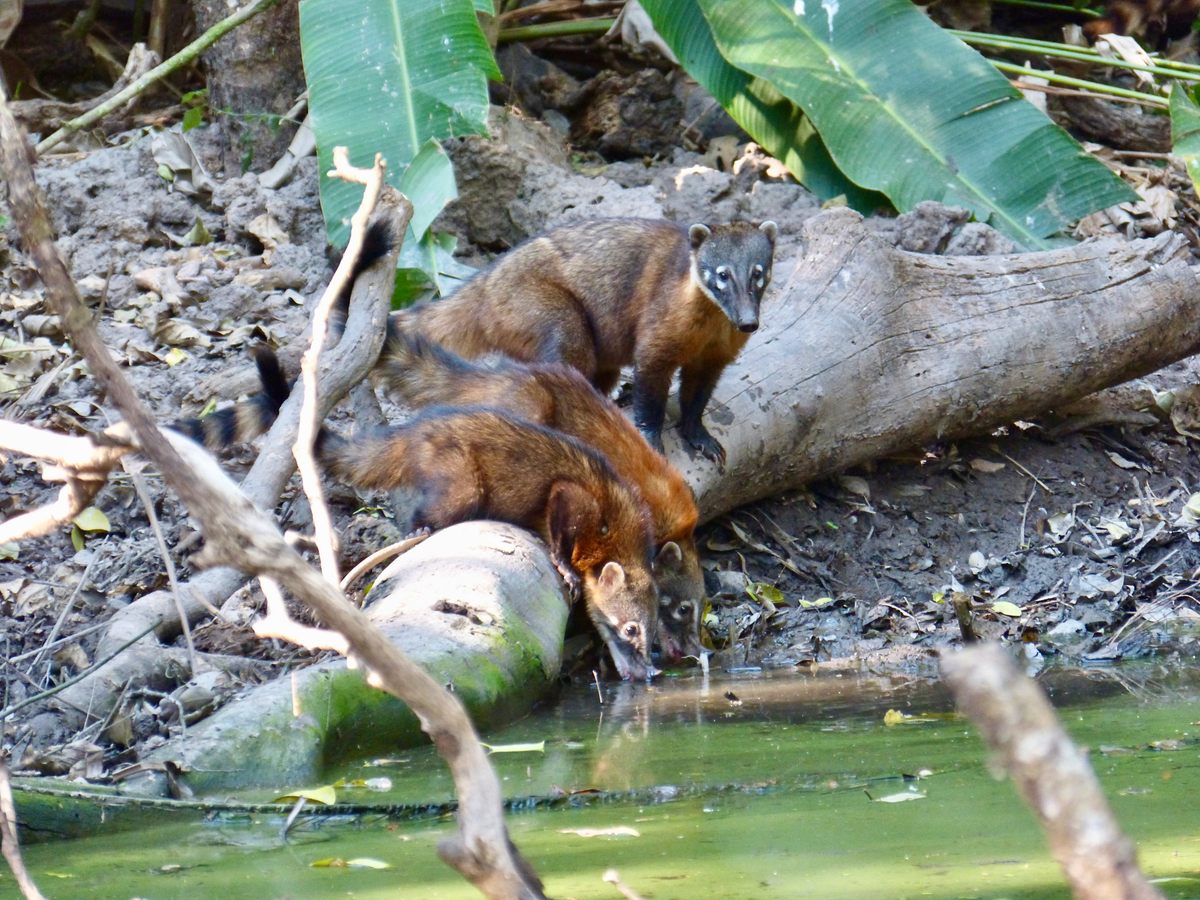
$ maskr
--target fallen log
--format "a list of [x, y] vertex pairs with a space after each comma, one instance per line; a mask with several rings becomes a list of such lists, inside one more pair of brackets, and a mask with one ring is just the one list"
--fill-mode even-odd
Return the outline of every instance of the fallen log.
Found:
[[[366, 616], [382, 635], [455, 693], [479, 728], [503, 725], [552, 692], [558, 681], [568, 606], [564, 586], [541, 542], [529, 533], [504, 523], [467, 522], [439, 532], [406, 553], [394, 576], [374, 588]], [[142, 777], [125, 781], [126, 788], [140, 794], [163, 795], [169, 787], [166, 775], [156, 764], [169, 764], [187, 790], [201, 796], [249, 786], [281, 787], [315, 783], [334, 765], [427, 742], [417, 716], [399, 700], [367, 684], [364, 674], [338, 657], [252, 689], [145, 757]]]
[[1045, 252], [983, 257], [939, 257], [896, 250], [872, 234], [855, 212], [841, 208], [824, 212], [805, 223], [803, 257], [778, 259], [762, 315], [763, 325], [723, 376], [705, 416], [711, 430], [727, 449], [727, 471], [688, 457], [672, 428], [666, 431], [668, 454], [695, 488], [703, 520], [858, 464], [939, 439], [965, 436], [1045, 412], [1093, 392], [1149, 373], [1200, 350], [1200, 279], [1189, 263], [1185, 239], [1172, 233], [1133, 242], [1090, 242]]

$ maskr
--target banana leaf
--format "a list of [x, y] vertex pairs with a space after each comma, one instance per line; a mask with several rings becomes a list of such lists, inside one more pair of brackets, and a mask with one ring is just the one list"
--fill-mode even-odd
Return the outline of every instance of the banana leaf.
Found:
[[1086, 213], [1135, 198], [1134, 192], [1024, 99], [985, 59], [934, 24], [908, 0], [840, 0], [836, 3], [796, 0], [794, 4], [771, 0], [696, 0], [720, 53], [729, 64], [769, 84], [810, 118], [834, 161], [844, 174], [863, 188], [881, 191], [902, 211], [926, 199], [964, 207], [1027, 247], [1038, 247]]
[[387, 180], [408, 196], [415, 209], [401, 264], [420, 268], [428, 279], [437, 280], [437, 246], [428, 226], [456, 193], [453, 169], [438, 141], [454, 136], [486, 132], [488, 78], [501, 77], [478, 22], [473, 0], [366, 0], [352, 4], [337, 0], [301, 0], [300, 11], [302, 53], [309, 90], [311, 125], [316, 137], [321, 170], [320, 199], [331, 244], [342, 246], [348, 238], [349, 218], [361, 198], [361, 187], [327, 177], [333, 146], [347, 145], [353, 165], [369, 166], [378, 151], [388, 161]]

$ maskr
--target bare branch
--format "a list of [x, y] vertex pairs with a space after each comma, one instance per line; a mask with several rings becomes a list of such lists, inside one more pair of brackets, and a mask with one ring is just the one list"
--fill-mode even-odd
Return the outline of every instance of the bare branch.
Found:
[[51, 461], [57, 464], [43, 469], [44, 478], [65, 481], [55, 502], [0, 522], [0, 543], [44, 535], [69, 523], [88, 506], [105, 482], [108, 473], [129, 449], [98, 442], [92, 437], [74, 437], [57, 434], [24, 424], [0, 420], [0, 447], [32, 457]]
[[379, 199], [386, 167], [380, 155], [376, 154], [373, 166], [370, 170], [356, 169], [350, 165], [346, 148], [338, 146], [333, 149], [334, 169], [328, 174], [352, 183], [363, 183], [366, 187], [362, 200], [351, 220], [351, 237], [334, 275], [314, 311], [311, 342], [301, 361], [301, 378], [304, 388], [304, 399], [299, 431], [293, 450], [306, 495], [309, 497], [316, 541], [323, 574], [333, 585], [339, 582], [336, 544], [331, 520], [313, 453], [313, 447], [322, 418], [319, 414], [317, 376], [317, 368], [326, 337], [330, 313], [335, 302], [348, 286], [360, 256], [369, 218]]
[[23, 895], [28, 900], [44, 900], [44, 896], [40, 892], [25, 868], [20, 852], [16, 827], [17, 822], [7, 765], [4, 759], [0, 756], [0, 847]]
[[957, 705], [974, 723], [1046, 831], [1052, 851], [1066, 875], [1074, 896], [1083, 900], [1152, 900], [1163, 896], [1148, 883], [1137, 865], [1134, 845], [1121, 831], [1085, 755], [1071, 742], [1044, 693], [1033, 681], [1022, 674], [1004, 650], [997, 645], [979, 645], [942, 658], [942, 676], [954, 694]]

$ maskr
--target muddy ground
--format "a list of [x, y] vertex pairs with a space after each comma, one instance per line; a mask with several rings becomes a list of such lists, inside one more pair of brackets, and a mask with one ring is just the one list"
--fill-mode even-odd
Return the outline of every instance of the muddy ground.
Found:
[[[1051, 657], [1098, 662], [1154, 652], [1193, 660], [1199, 648], [1200, 500], [1200, 465], [1188, 415], [1200, 368], [1189, 359], [1142, 381], [972, 440], [926, 447], [737, 511], [701, 529], [713, 606], [705, 624], [721, 666], [839, 664], [885, 671], [933, 673], [936, 650], [962, 640], [955, 599], [978, 634], [1020, 641], [1033, 666]], [[50, 158], [39, 170], [71, 268], [109, 344], [148, 405], [165, 422], [221, 401], [254, 340], [286, 341], [303, 330], [312, 303], [330, 275], [312, 158], [279, 190], [264, 189], [253, 174], [214, 179], [213, 190], [187, 196], [159, 175], [154, 137], [128, 133], [111, 147]], [[779, 260], [796, 253], [799, 227], [820, 205], [753, 147], [741, 145], [703, 156], [683, 150], [616, 163], [571, 154], [553, 129], [498, 112], [492, 139], [466, 138], [452, 143], [462, 198], [441, 217], [468, 262], [477, 263], [546, 227], [572, 220], [612, 215], [664, 216], [684, 222], [772, 218], [780, 224]], [[4, 642], [3, 709], [91, 665], [98, 627], [117, 608], [168, 583], [164, 565], [132, 472], [118, 477], [97, 499], [108, 526], [72, 536], [68, 530], [0, 550], [0, 631]], [[11, 224], [0, 247], [0, 386], [4, 417], [67, 432], [99, 431], [112, 419], [42, 303], [42, 287], [19, 250]], [[907, 216], [870, 220], [892, 242], [916, 252], [1004, 252], [1010, 243], [955, 211], [929, 205]], [[198, 629], [198, 649], [261, 656], [266, 672], [301, 661], [302, 656], [256, 640], [246, 624], [253, 596], [226, 623]], [[385, 513], [344, 492], [334, 495], [349, 565], [395, 535]], [[43, 481], [34, 462], [0, 457], [0, 516], [7, 517], [50, 500], [58, 488]], [[140, 472], [180, 577], [187, 577], [197, 535], [153, 472]], [[146, 692], [127, 743], [152, 742], [173, 728], [164, 696]], [[200, 159], [216, 171], [216, 141], [204, 128], [188, 133]], [[5, 748], [29, 746], [22, 711], [5, 721]], [[279, 507], [287, 528], [307, 525], [304, 502], [292, 496]], [[227, 464], [241, 471], [254, 450], [242, 449]], [[199, 227], [212, 241], [192, 246]], [[1163, 410], [1176, 397], [1174, 419]]]

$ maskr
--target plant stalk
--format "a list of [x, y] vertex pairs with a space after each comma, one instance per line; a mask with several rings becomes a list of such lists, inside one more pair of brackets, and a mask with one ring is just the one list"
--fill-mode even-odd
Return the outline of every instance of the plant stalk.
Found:
[[1000, 71], [1044, 79], [1048, 82], [1077, 88], [1096, 94], [1103, 94], [1133, 100], [1147, 106], [1164, 109], [1168, 109], [1168, 101], [1149, 94], [1067, 76], [1054, 72], [1031, 70], [1019, 65], [992, 60], [988, 61]]
[[521, 26], [500, 30], [498, 37], [498, 43], [533, 40], [543, 38], [591, 34], [608, 31], [616, 20], [612, 17], [606, 18], [586, 18]]

